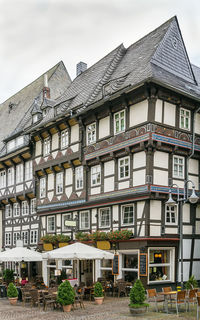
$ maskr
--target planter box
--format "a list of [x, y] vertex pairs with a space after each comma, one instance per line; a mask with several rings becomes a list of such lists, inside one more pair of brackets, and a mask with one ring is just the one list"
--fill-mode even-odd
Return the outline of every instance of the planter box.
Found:
[[43, 243], [43, 248], [45, 251], [49, 251], [53, 250], [53, 245], [50, 243]]
[[99, 249], [106, 250], [110, 250], [111, 246], [109, 241], [97, 241], [97, 248]]
[[68, 243], [61, 242], [58, 244], [59, 248], [69, 245], [68, 244]]

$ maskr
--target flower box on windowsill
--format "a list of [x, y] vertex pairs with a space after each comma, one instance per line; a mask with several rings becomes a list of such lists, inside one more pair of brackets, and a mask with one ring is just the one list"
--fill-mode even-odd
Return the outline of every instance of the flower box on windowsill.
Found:
[[97, 248], [99, 249], [106, 250], [110, 250], [111, 246], [109, 241], [97, 241], [96, 244], [97, 244]]
[[58, 244], [59, 248], [63, 247], [68, 245], [68, 243], [63, 242], [59, 242]]
[[53, 244], [49, 243], [43, 243], [43, 248], [45, 251], [49, 251], [53, 250]]

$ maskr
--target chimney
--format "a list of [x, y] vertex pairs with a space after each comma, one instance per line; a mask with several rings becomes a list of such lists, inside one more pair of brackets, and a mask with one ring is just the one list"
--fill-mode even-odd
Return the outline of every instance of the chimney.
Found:
[[87, 64], [83, 62], [79, 62], [76, 66], [76, 75], [78, 76], [82, 73], [87, 70]]
[[43, 98], [47, 98], [50, 99], [50, 88], [48, 86], [48, 78], [47, 74], [44, 74], [44, 81], [43, 94]]

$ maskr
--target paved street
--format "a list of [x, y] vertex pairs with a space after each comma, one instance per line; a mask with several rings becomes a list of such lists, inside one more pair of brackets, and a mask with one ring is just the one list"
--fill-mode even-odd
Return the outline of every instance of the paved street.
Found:
[[[132, 319], [149, 320], [158, 319], [162, 320], [171, 319], [177, 319], [176, 314], [170, 315], [159, 313], [151, 312], [147, 313], [144, 317], [135, 317], [130, 315], [128, 306], [129, 300], [128, 298], [106, 298], [103, 305], [99, 306], [95, 305], [94, 302], [85, 302], [85, 310], [79, 308], [69, 313], [64, 313], [60, 311], [51, 311], [49, 308], [47, 312], [40, 310], [36, 307], [32, 308], [28, 306], [24, 308], [20, 302], [16, 307], [10, 306], [10, 305], [7, 299], [0, 299], [0, 320], [34, 320], [38, 319], [47, 320], [60, 320], [64, 319], [83, 320], [107, 320], [112, 319], [119, 320]], [[192, 320], [196, 319], [196, 312], [193, 311], [192, 313], [181, 313], [178, 319], [183, 319]]]

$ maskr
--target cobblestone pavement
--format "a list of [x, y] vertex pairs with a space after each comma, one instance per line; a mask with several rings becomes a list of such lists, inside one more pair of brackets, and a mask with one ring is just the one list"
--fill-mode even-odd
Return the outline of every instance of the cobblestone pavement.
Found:
[[[81, 309], [78, 307], [73, 311], [69, 313], [64, 313], [60, 311], [52, 311], [49, 309], [45, 312], [40, 309], [40, 310], [36, 307], [32, 308], [28, 306], [24, 307], [18, 302], [17, 306], [10, 306], [8, 299], [0, 299], [0, 320], [38, 320], [40, 319], [45, 320], [63, 320], [67, 319], [76, 320], [127, 320], [135, 319], [146, 320], [151, 320], [155, 319], [164, 320], [171, 319], [169, 320], [177, 319], [177, 316], [175, 314], [169, 315], [159, 312], [160, 313], [150, 312], [143, 316], [137, 317], [130, 315], [128, 307], [129, 299], [127, 298], [106, 298], [103, 305], [95, 305], [94, 302], [85, 302], [85, 309]], [[190, 313], [182, 313], [179, 315], [179, 319], [183, 319], [192, 320], [196, 319], [196, 312], [194, 308], [194, 311]]]

